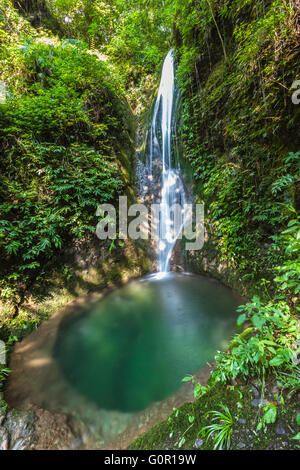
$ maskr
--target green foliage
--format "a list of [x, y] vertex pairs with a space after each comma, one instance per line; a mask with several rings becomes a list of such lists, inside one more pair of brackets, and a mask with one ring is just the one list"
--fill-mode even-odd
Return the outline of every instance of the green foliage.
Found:
[[207, 390], [205, 386], [203, 386], [200, 384], [195, 376], [187, 376], [182, 379], [182, 382], [186, 382], [190, 381], [193, 383], [194, 387], [194, 395], [195, 399], [201, 398], [206, 392]]
[[[251, 169], [244, 168], [241, 162], [228, 161], [226, 157], [219, 158], [214, 155], [208, 155], [192, 144], [194, 133], [188, 136], [192, 146], [189, 156], [192, 166], [197, 186], [197, 190], [206, 202], [207, 218], [209, 222], [208, 230], [211, 235], [217, 234], [220, 253], [220, 260], [226, 262], [234, 269], [238, 269], [244, 280], [258, 280], [264, 273], [269, 279], [273, 276], [274, 265], [280, 262], [285, 256], [278, 246], [270, 248], [273, 240], [277, 240], [279, 230], [284, 228], [294, 214], [294, 210], [292, 206], [292, 198], [294, 183], [297, 177], [299, 157], [298, 153], [290, 153], [288, 157], [283, 159], [282, 169], [278, 167], [277, 172], [284, 172], [288, 175], [281, 187], [282, 180], [276, 179], [272, 185], [272, 177], [269, 175], [260, 180], [256, 180], [254, 173]], [[269, 164], [268, 157], [263, 163], [266, 172]], [[287, 166], [286, 161], [292, 166]]]
[[211, 417], [212, 424], [205, 426], [201, 429], [200, 433], [206, 440], [213, 439], [214, 450], [228, 450], [230, 449], [233, 420], [230, 411], [226, 405], [221, 404], [220, 406], [223, 410], [223, 412], [219, 411], [208, 411], [207, 416]]
[[[0, 164], [2, 177], [0, 187], [0, 248], [2, 261], [1, 272], [1, 298], [16, 303], [20, 302], [24, 292], [33, 281], [45, 273], [44, 265], [55, 256], [73, 239], [79, 239], [94, 231], [97, 222], [96, 209], [99, 203], [112, 201], [125, 186], [117, 157], [120, 145], [129, 146], [130, 121], [128, 109], [119, 84], [109, 66], [94, 55], [88, 53], [84, 44], [73, 44], [55, 39], [39, 38], [23, 38], [21, 47], [14, 48], [12, 53], [24, 72], [21, 82], [7, 81], [10, 94], [0, 108], [0, 146], [3, 157]], [[2, 78], [7, 79], [8, 70], [3, 68]]]
[[[194, 425], [195, 423], [195, 418], [194, 414], [189, 414], [187, 417], [187, 426], [183, 433], [178, 437], [178, 441], [176, 445], [179, 449], [180, 448], [185, 444], [186, 440], [186, 435]], [[177, 408], [173, 408], [173, 417], [174, 417], [176, 421], [179, 417], [179, 411]], [[192, 380], [194, 383], [194, 377], [190, 376], [183, 378], [183, 382], [188, 382], [186, 381]], [[172, 438], [174, 433], [173, 428], [169, 434], [169, 438]], [[170, 416], [167, 421], [171, 424], [173, 423], [173, 420]]]
[[156, 73], [159, 69], [163, 58], [170, 46], [171, 24], [165, 13], [168, 2], [155, 0], [116, 0], [112, 2], [108, 0], [97, 1], [87, 0], [38, 0], [41, 6], [38, 18], [36, 5], [26, 2], [20, 12], [27, 14], [30, 21], [39, 22], [44, 28], [45, 24], [52, 32], [70, 40], [73, 44], [84, 41], [93, 52], [106, 58], [115, 70], [122, 84], [126, 88], [128, 97], [133, 107], [139, 114], [148, 103], [149, 95], [155, 85]]
[[[292, 313], [298, 309], [297, 296], [295, 292], [299, 285], [299, 267], [297, 263], [290, 261], [290, 257], [298, 256], [299, 252], [296, 248], [299, 243], [299, 223], [296, 219], [289, 223], [289, 228], [283, 232], [281, 237], [278, 237], [277, 243], [285, 250], [287, 256], [284, 264], [276, 269], [285, 275], [275, 278], [279, 288], [278, 297], [268, 302], [262, 302], [256, 295], [251, 302], [239, 307], [240, 314], [237, 321], [237, 326], [241, 327], [246, 321], [253, 327], [248, 329], [251, 335], [238, 335], [233, 339], [230, 353], [219, 352], [216, 357], [216, 368], [212, 374], [212, 383], [220, 382], [225, 383], [238, 377], [246, 379], [250, 376], [256, 376], [260, 378], [264, 388], [266, 373], [273, 373], [277, 378], [281, 390], [292, 394], [299, 389], [299, 367], [295, 359], [299, 354], [299, 346], [300, 334], [298, 320]], [[281, 291], [285, 291], [286, 298], [282, 298]]]
[[[45, 0], [17, 2], [22, 13], [28, 14], [28, 21], [18, 14], [9, 0], [2, 0], [0, 7], [0, 49], [1, 79], [6, 86], [6, 102], [0, 105], [0, 140], [1, 158], [0, 209], [1, 299], [17, 306], [32, 283], [46, 274], [48, 262], [53, 259], [59, 267], [59, 254], [67, 245], [95, 231], [97, 204], [114, 200], [125, 185], [120, 169], [119, 147], [130, 146], [130, 115], [125, 98], [125, 93], [138, 114], [148, 105], [164, 55], [175, 42], [178, 65], [177, 79], [182, 91], [181, 134], [185, 154], [193, 170], [196, 196], [205, 202], [208, 237], [217, 248], [217, 257], [243, 286], [258, 286], [263, 281], [264, 291], [239, 309], [238, 327], [247, 326], [246, 330], [233, 338], [229, 352], [218, 352], [214, 371], [207, 387], [201, 386], [194, 377], [186, 377], [194, 384], [194, 396], [201, 401], [217, 383], [228, 384], [234, 379], [246, 380], [257, 375], [263, 386], [269, 374], [275, 376], [282, 395], [291, 396], [299, 390], [299, 366], [295, 360], [299, 350], [299, 327], [294, 315], [298, 308], [300, 267], [299, 262], [299, 222], [296, 218], [295, 187], [299, 172], [300, 153], [294, 138], [298, 131], [299, 108], [291, 103], [290, 92], [298, 62], [295, 2], [240, 0], [165, 0], [111, 1], [73, 0]], [[229, 408], [221, 404], [222, 411], [211, 411], [206, 415], [213, 421], [201, 431], [215, 448], [229, 448], [233, 422]], [[259, 427], [263, 430], [276, 421], [276, 406], [268, 403], [263, 409]], [[184, 417], [184, 432], [180, 434], [177, 447], [184, 446], [189, 430], [195, 430], [196, 416], [191, 410]], [[12, 319], [26, 329], [27, 318]], [[0, 384], [9, 371], [0, 366]], [[116, 249], [113, 240], [107, 252]], [[42, 24], [43, 30], [31, 26]]]
[[281, 242], [280, 247], [275, 244], [273, 248], [277, 250], [283, 248], [286, 258], [286, 259], [283, 265], [276, 267], [278, 274], [274, 281], [278, 284], [279, 289], [292, 301], [297, 299], [297, 295], [299, 295], [300, 289], [300, 261], [299, 257], [300, 249], [300, 224], [299, 220], [291, 220], [287, 226], [288, 228], [283, 232], [283, 236], [280, 238], [275, 238], [275, 240]]
[[[280, 370], [276, 373], [277, 383], [280, 388], [283, 392], [287, 392], [288, 399], [289, 398], [300, 390], [300, 366], [294, 363], [293, 367], [289, 368], [288, 372], [280, 371]], [[299, 354], [299, 348], [298, 346], [298, 351], [295, 349], [295, 356], [297, 352]]]
[[[83, 144], [73, 144], [68, 148], [51, 144], [33, 144], [28, 141], [23, 141], [21, 148], [15, 148], [15, 155], [16, 169], [10, 164], [6, 171], [7, 177], [2, 181], [1, 190], [6, 196], [6, 201], [0, 205], [1, 248], [6, 251], [2, 255], [10, 264], [15, 258], [16, 270], [12, 278], [16, 280], [20, 277], [24, 278], [24, 271], [34, 270], [40, 266], [40, 256], [48, 258], [67, 241], [70, 236], [81, 238], [88, 229], [92, 233], [95, 228], [95, 213], [99, 201], [107, 202], [112, 200], [117, 191], [124, 185], [118, 175], [118, 168], [112, 159]], [[16, 181], [16, 175], [21, 160], [21, 168], [27, 162], [26, 173]], [[34, 154], [36, 159], [31, 161]], [[18, 161], [19, 154], [22, 158]]]
[[11, 370], [5, 367], [3, 367], [0, 363], [0, 393], [1, 391], [3, 382], [4, 382], [11, 371]]
[[257, 431], [260, 431], [262, 428], [266, 433], [267, 429], [267, 424], [270, 424], [275, 423], [277, 415], [277, 408], [276, 404], [271, 403], [267, 403], [263, 408], [261, 417], [259, 420], [257, 427]]
[[[274, 299], [267, 302], [261, 301], [259, 297], [255, 296], [252, 301], [237, 308], [240, 313], [236, 323], [239, 328], [246, 322], [253, 327], [248, 329], [252, 335], [237, 335], [232, 342], [230, 354], [219, 352], [216, 358], [216, 368], [212, 374], [212, 382], [227, 382], [238, 377], [258, 376], [264, 384], [266, 372], [271, 372], [277, 376], [281, 388], [292, 393], [299, 388], [299, 368], [295, 359], [299, 353], [299, 343], [300, 335], [298, 319], [292, 314], [299, 309], [298, 300], [299, 274], [299, 220], [291, 220], [287, 229], [283, 231], [281, 236], [277, 237], [275, 247], [283, 250], [286, 256], [285, 262], [275, 269], [284, 275], [276, 277], [279, 290], [277, 295]], [[285, 291], [285, 298], [280, 294]]]
[[[240, 285], [249, 287], [264, 277], [269, 281], [274, 279], [274, 266], [279, 265], [285, 256], [280, 250], [270, 250], [273, 238], [277, 236], [295, 216], [295, 183], [299, 174], [299, 149], [294, 146], [300, 109], [291, 102], [291, 85], [295, 79], [295, 64], [299, 65], [299, 58], [294, 54], [297, 47], [297, 38], [294, 24], [296, 12], [294, 7], [287, 2], [275, 1], [267, 4], [242, 0], [220, 2], [212, 0], [185, 2], [178, 0], [174, 3], [174, 19], [177, 30], [178, 62], [178, 80], [183, 92], [181, 129], [185, 153], [192, 166], [195, 182], [195, 192], [206, 205], [206, 222], [209, 242], [217, 246], [218, 261], [227, 266]], [[272, 280], [271, 290], [277, 289]]]
[[[10, 336], [6, 344], [4, 344], [1, 340], [0, 343], [0, 359], [4, 353], [4, 358], [6, 355], [10, 350], [14, 342], [18, 340], [19, 339], [15, 336]], [[1, 392], [2, 394], [2, 388], [3, 384], [10, 373], [12, 371], [4, 364], [0, 364], [0, 404], [2, 400]], [[3, 350], [4, 347], [4, 352]]]
[[249, 376], [257, 376], [263, 379], [266, 370], [274, 370], [279, 367], [283, 370], [291, 370], [294, 368], [293, 359], [295, 352], [294, 350], [296, 342], [299, 338], [299, 330], [297, 320], [291, 316], [289, 307], [285, 301], [271, 302], [265, 304], [261, 304], [258, 298], [254, 298], [251, 303], [249, 303], [239, 309], [242, 313], [238, 320], [238, 326], [247, 320], [251, 322], [253, 326], [253, 333], [250, 338], [244, 338], [240, 336], [236, 336], [230, 354], [219, 352], [216, 358], [217, 366], [211, 375], [214, 381], [226, 382], [232, 378], [234, 379], [239, 376], [246, 378]]

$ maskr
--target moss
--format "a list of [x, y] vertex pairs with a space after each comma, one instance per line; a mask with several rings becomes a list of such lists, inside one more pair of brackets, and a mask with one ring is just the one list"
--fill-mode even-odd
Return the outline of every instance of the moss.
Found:
[[254, 330], [254, 327], [248, 327], [241, 333], [237, 336], [237, 339], [233, 339], [230, 344], [229, 350], [230, 350], [239, 345], [239, 343], [238, 339], [243, 340], [250, 338]]
[[[188, 24], [185, 17], [181, 18], [182, 38], [178, 41], [179, 75], [183, 91], [182, 100], [182, 133], [185, 155], [192, 165], [194, 173], [194, 192], [196, 197], [204, 201], [206, 209], [205, 220], [207, 239], [202, 250], [189, 257], [190, 269], [196, 272], [208, 273], [250, 296], [258, 292], [258, 283], [260, 278], [271, 280], [273, 267], [280, 264], [279, 253], [275, 257], [269, 248], [273, 237], [286, 227], [291, 215], [292, 203], [297, 209], [296, 182], [298, 171], [296, 163], [289, 166], [286, 162], [288, 152], [298, 152], [299, 143], [295, 137], [299, 120], [299, 107], [292, 104], [290, 87], [295, 79], [294, 72], [299, 56], [296, 51], [297, 38], [292, 14], [282, 10], [278, 4], [259, 6], [253, 1], [248, 1], [244, 11], [239, 1], [236, 8], [231, 8], [230, 2], [225, 2], [229, 12], [225, 22], [221, 3], [212, 1], [216, 22], [223, 27], [222, 34], [226, 34], [226, 46], [227, 56], [225, 60], [214, 23], [198, 22], [193, 26]], [[291, 183], [282, 186], [279, 191], [273, 191], [271, 186], [288, 174]], [[186, 34], [186, 29], [193, 28], [193, 35]], [[184, 11], [191, 11], [195, 7], [191, 4]], [[274, 38], [278, 35], [278, 43], [274, 48]]]
[[[229, 409], [233, 420], [231, 442], [231, 449], [274, 449], [283, 448], [296, 449], [296, 442], [291, 439], [297, 433], [296, 416], [296, 400], [292, 399], [283, 407], [278, 405], [277, 418], [276, 423], [267, 425], [266, 430], [257, 431], [257, 426], [260, 415], [259, 407], [252, 404], [254, 398], [252, 385], [240, 385], [233, 386], [219, 385], [212, 388], [197, 401], [185, 404], [173, 412], [169, 418], [154, 426], [129, 445], [128, 449], [135, 450], [141, 449], [146, 450], [190, 449], [213, 450], [213, 444], [212, 439], [206, 442], [199, 431], [212, 422], [207, 412], [213, 410], [221, 411], [220, 404], [226, 405]], [[284, 435], [278, 434], [278, 425], [284, 417]], [[195, 420], [191, 426], [188, 416], [194, 416]], [[181, 448], [179, 443], [184, 435], [185, 441]]]
[[[239, 397], [238, 390], [231, 391], [224, 387], [218, 387], [205, 394], [202, 398], [190, 403], [182, 405], [178, 410], [174, 410], [170, 417], [166, 420], [154, 426], [148, 431], [141, 436], [133, 443], [129, 447], [129, 449], [176, 449], [183, 435], [186, 439], [182, 449], [193, 449], [197, 438], [198, 438], [200, 429], [207, 424], [207, 420], [205, 414], [209, 411], [217, 408], [222, 403], [226, 403], [232, 410], [236, 410], [237, 402]], [[193, 425], [191, 427], [188, 417], [193, 415], [195, 418]]]

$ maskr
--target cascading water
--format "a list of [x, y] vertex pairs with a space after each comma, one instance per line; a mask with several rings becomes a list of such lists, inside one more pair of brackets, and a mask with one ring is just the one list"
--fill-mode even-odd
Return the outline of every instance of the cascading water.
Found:
[[165, 59], [163, 66], [160, 84], [150, 129], [150, 138], [149, 153], [146, 164], [146, 170], [149, 184], [146, 189], [150, 192], [152, 201], [156, 204], [160, 204], [160, 212], [157, 231], [158, 267], [158, 272], [168, 272], [170, 268], [170, 261], [173, 249], [183, 226], [184, 213], [180, 214], [181, 220], [176, 224], [174, 218], [174, 211], [171, 209], [178, 205], [183, 208], [186, 201], [186, 194], [180, 174], [179, 162], [177, 166], [173, 166], [174, 154], [172, 142], [175, 132], [175, 124], [176, 98], [174, 74], [174, 63], [173, 50], [170, 50]]

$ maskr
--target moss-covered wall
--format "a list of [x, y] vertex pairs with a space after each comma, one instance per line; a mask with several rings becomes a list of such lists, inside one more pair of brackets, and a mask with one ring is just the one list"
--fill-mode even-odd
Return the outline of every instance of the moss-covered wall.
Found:
[[175, 20], [178, 61], [178, 81], [182, 88], [182, 135], [186, 157], [193, 168], [195, 200], [205, 202], [206, 232], [204, 250], [189, 256], [191, 270], [208, 272], [246, 293], [256, 291], [261, 276], [272, 282], [274, 275], [274, 266], [282, 261], [282, 253], [273, 251], [272, 245], [276, 237], [295, 216], [299, 187], [296, 177], [299, 173], [300, 151], [299, 125], [300, 105], [292, 102], [293, 84], [298, 77], [300, 62], [298, 13], [297, 2], [275, 2], [240, 1], [228, 2], [191, 2], [179, 11]]

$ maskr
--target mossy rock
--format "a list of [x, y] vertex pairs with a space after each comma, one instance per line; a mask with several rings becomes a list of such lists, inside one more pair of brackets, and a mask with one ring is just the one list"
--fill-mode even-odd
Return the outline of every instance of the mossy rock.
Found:
[[[276, 422], [272, 424], [268, 424], [266, 428], [258, 431], [257, 426], [262, 412], [257, 400], [254, 399], [253, 386], [249, 385], [213, 385], [199, 400], [182, 405], [178, 410], [175, 409], [169, 418], [155, 425], [130, 444], [128, 450], [177, 450], [181, 449], [190, 450], [214, 450], [214, 443], [212, 439], [206, 440], [200, 430], [205, 426], [212, 424], [211, 416], [207, 413], [212, 410], [223, 411], [221, 405], [227, 405], [232, 419], [232, 427], [230, 448], [233, 450], [250, 449], [297, 449], [297, 443], [293, 438], [297, 431], [296, 417], [297, 413], [297, 399], [292, 399], [284, 406], [278, 406]], [[194, 422], [190, 422], [188, 417], [194, 417]]]
[[34, 422], [35, 418], [33, 412], [27, 411], [8, 410], [7, 405], [0, 401], [0, 450], [28, 450], [33, 448], [35, 436]]

